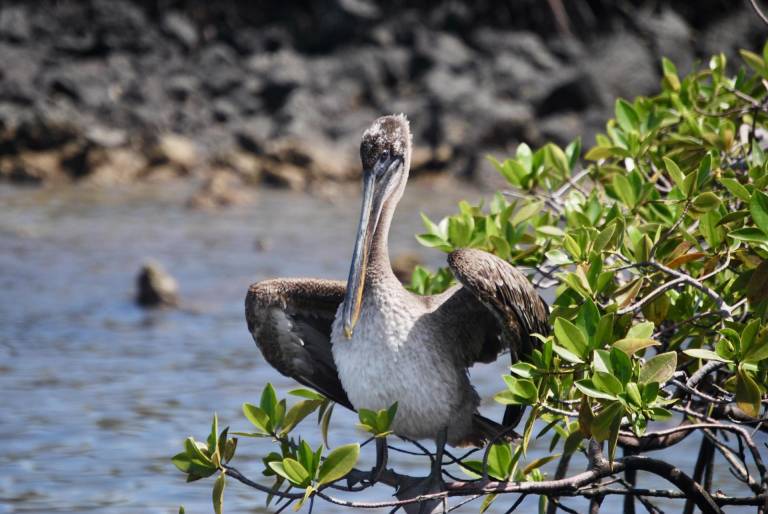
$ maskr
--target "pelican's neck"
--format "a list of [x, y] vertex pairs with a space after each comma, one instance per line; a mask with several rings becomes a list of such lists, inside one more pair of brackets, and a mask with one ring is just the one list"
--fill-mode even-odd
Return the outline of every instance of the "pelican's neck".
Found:
[[382, 284], [390, 286], [394, 284], [401, 288], [403, 287], [395, 276], [391, 266], [388, 249], [388, 239], [391, 223], [397, 203], [397, 199], [393, 201], [388, 201], [383, 207], [376, 230], [372, 238], [368, 263], [366, 274], [366, 286], [374, 286]]

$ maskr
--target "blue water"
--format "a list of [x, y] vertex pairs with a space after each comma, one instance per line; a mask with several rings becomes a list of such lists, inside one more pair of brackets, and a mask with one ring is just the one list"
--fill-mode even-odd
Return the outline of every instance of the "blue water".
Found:
[[[283, 394], [296, 385], [266, 366], [246, 329], [243, 314], [243, 300], [248, 284], [272, 276], [345, 277], [360, 194], [354, 187], [334, 202], [286, 192], [261, 191], [253, 204], [215, 213], [188, 210], [182, 205], [189, 191], [174, 183], [99, 191], [77, 186], [50, 191], [0, 186], [0, 387], [2, 402], [0, 421], [0, 512], [58, 512], [175, 513], [182, 503], [188, 513], [211, 512], [210, 479], [188, 484], [169, 461], [188, 434], [204, 440], [214, 411], [237, 431], [249, 428], [239, 409], [243, 401], [255, 402], [264, 383], [270, 380]], [[419, 209], [436, 217], [453, 211], [458, 198], [480, 199], [481, 192], [448, 181], [410, 185], [393, 226], [392, 253], [417, 252], [431, 265], [442, 263], [444, 255], [419, 247], [412, 235], [420, 230]], [[132, 303], [135, 273], [149, 256], [163, 264], [181, 283], [181, 309], [146, 312]], [[500, 388], [505, 362], [472, 369], [472, 378], [485, 400], [483, 413], [498, 418], [502, 410], [487, 399]], [[231, 480], [225, 494], [226, 512], [264, 512], [264, 496]], [[234, 465], [259, 480], [260, 458], [268, 452], [268, 441], [242, 439]], [[332, 425], [331, 444], [342, 444], [364, 438], [354, 427], [354, 417], [338, 408]], [[693, 437], [668, 457], [690, 472], [698, 450], [698, 442]], [[396, 465], [405, 470], [425, 470], [424, 459], [393, 455]], [[725, 465], [716, 474], [717, 486], [729, 492], [736, 486]], [[358, 500], [385, 500], [392, 492], [381, 488]], [[317, 443], [317, 431], [310, 420], [302, 431]], [[605, 512], [620, 510], [619, 500], [605, 500]], [[338, 512], [338, 507], [317, 504], [315, 512]], [[534, 499], [527, 501], [518, 512], [534, 511]], [[371, 466], [373, 457], [364, 451], [362, 466]], [[672, 512], [681, 504], [658, 502]], [[584, 462], [576, 458], [572, 470], [583, 470]], [[477, 513], [477, 501], [461, 510]], [[575, 508], [583, 509], [584, 503], [569, 501]], [[540, 456], [541, 443], [530, 457]]]

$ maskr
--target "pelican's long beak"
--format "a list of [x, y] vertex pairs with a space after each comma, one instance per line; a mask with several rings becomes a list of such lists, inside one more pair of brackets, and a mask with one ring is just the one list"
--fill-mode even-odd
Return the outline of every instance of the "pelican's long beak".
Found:
[[347, 339], [351, 338], [355, 325], [358, 321], [362, 304], [366, 273], [373, 237], [377, 227], [384, 202], [384, 198], [388, 183], [391, 179], [393, 169], [397, 166], [402, 166], [402, 158], [393, 158], [375, 164], [372, 170], [364, 170], [363, 177], [363, 191], [362, 208], [349, 274], [342, 316], [344, 334]]
[[376, 181], [375, 173], [364, 172], [362, 209], [349, 273], [343, 311], [343, 325], [344, 333], [347, 339], [351, 338], [354, 327], [359, 317], [361, 306], [369, 254], [372, 239], [376, 226], [376, 219], [371, 219]]

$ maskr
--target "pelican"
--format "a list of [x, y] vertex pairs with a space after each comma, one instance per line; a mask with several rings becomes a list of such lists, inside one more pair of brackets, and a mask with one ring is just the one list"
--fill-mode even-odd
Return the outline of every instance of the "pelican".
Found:
[[434, 439], [440, 456], [445, 442], [453, 446], [481, 446], [499, 435], [514, 416], [505, 415], [504, 426], [478, 414], [480, 399], [470, 381], [468, 370], [474, 363], [494, 361], [505, 349], [510, 351], [513, 361], [532, 350], [532, 333], [548, 334], [548, 308], [524, 275], [504, 260], [478, 249], [459, 249], [448, 255], [448, 264], [460, 284], [438, 295], [420, 296], [406, 290], [392, 272], [388, 252], [388, 234], [393, 215], [407, 183], [411, 154], [411, 133], [405, 115], [379, 117], [363, 134], [360, 150], [363, 169], [363, 191], [362, 208], [347, 282], [309, 278], [264, 280], [249, 287], [245, 304], [248, 328], [265, 358], [275, 369], [350, 409], [385, 409], [397, 402], [398, 408], [392, 427], [395, 434], [408, 439]]

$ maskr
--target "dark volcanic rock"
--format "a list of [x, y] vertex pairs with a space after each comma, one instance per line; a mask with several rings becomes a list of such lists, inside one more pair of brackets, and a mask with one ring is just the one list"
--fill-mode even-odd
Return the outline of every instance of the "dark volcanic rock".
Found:
[[694, 6], [676, 0], [650, 10], [643, 1], [588, 3], [578, 9], [565, 1], [572, 36], [557, 31], [548, 2], [513, 2], [502, 9], [492, 2], [389, 3], [378, 0], [329, 0], [274, 3], [268, 8], [253, 2], [102, 0], [25, 2], [5, 0], [0, 9], [0, 179], [35, 182], [82, 180], [103, 184], [191, 176], [204, 182], [200, 203], [228, 204], [224, 191], [262, 182], [299, 189], [322, 190], [317, 184], [356, 179], [359, 169], [357, 146], [361, 132], [378, 115], [401, 111], [410, 117], [421, 170], [473, 175], [486, 173], [485, 153], [506, 154], [521, 140], [536, 145], [551, 139], [563, 142], [583, 133], [586, 146], [610, 114], [616, 95], [628, 97], [657, 91], [660, 56], [669, 56], [683, 73], [698, 58], [723, 50], [733, 54], [739, 46], [759, 51], [766, 32], [747, 8], [724, 7], [722, 0], [703, 0]]
[[178, 286], [176, 280], [156, 262], [147, 262], [141, 269], [137, 277], [136, 282], [137, 286], [136, 303], [143, 307], [151, 307], [174, 306], [178, 304]]

